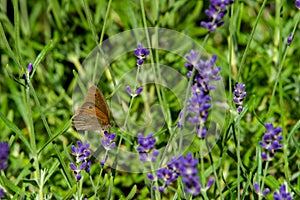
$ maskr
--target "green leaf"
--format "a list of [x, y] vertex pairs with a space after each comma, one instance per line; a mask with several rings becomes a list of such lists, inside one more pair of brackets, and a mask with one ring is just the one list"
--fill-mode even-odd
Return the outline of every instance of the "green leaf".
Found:
[[0, 181], [1, 185], [5, 186], [5, 188], [12, 191], [16, 193], [20, 196], [26, 196], [24, 195], [29, 196], [30, 194], [30, 193], [23, 191], [23, 189], [19, 187], [15, 184], [9, 180], [7, 179], [6, 178], [6, 177], [1, 175], [0, 177]]
[[76, 192], [77, 188], [75, 183], [71, 189], [70, 188], [67, 194], [66, 192], [66, 194], [63, 198], [62, 200], [67, 200], [71, 199], [72, 195]]
[[23, 134], [21, 130], [13, 123], [5, 117], [2, 113], [1, 111], [0, 113], [0, 117], [5, 124], [15, 133], [16, 133], [25, 145], [30, 151], [31, 153], [32, 151], [32, 149], [29, 143], [26, 138]]
[[137, 189], [137, 187], [135, 184], [126, 198], [126, 200], [129, 200], [133, 198], [136, 193]]
[[54, 132], [53, 137], [48, 140], [41, 148], [38, 152], [38, 154], [40, 154], [46, 146], [54, 140], [60, 135], [64, 133], [70, 126], [71, 122], [71, 120], [66, 121], [68, 122], [63, 123], [63, 125], [57, 129], [55, 133]]

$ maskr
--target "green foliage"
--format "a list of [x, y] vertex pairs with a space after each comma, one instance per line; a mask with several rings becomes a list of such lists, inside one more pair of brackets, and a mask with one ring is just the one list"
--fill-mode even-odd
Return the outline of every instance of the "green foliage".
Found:
[[[99, 160], [95, 159], [91, 171], [92, 181], [86, 173], [80, 185], [75, 179], [69, 165], [72, 160], [70, 147], [82, 138], [71, 125], [73, 99], [72, 92], [77, 83], [82, 88], [88, 87], [77, 79], [82, 73], [82, 64], [95, 48], [106, 40], [122, 32], [137, 28], [155, 27], [166, 28], [177, 31], [190, 37], [210, 55], [217, 54], [217, 65], [222, 67], [221, 73], [227, 96], [226, 117], [217, 143], [203, 159], [203, 172], [200, 176], [202, 180], [207, 180], [211, 175], [217, 179], [213, 187], [197, 198], [218, 199], [259, 199], [253, 188], [253, 182], [263, 181], [272, 192], [264, 198], [273, 199], [273, 192], [286, 182], [295, 199], [300, 198], [300, 114], [299, 110], [300, 92], [300, 39], [299, 24], [300, 12], [295, 6], [293, 1], [235, 1], [224, 18], [225, 24], [212, 33], [200, 26], [200, 22], [208, 20], [204, 12], [209, 5], [209, 1], [167, 0], [144, 1], [130, 0], [121, 1], [91, 0], [54, 0], [48, 1], [38, 0], [1, 0], [0, 5], [0, 134], [0, 142], [7, 141], [10, 147], [9, 168], [0, 172], [0, 188], [4, 188], [7, 199], [71, 199], [80, 191], [85, 198], [93, 199], [156, 199], [155, 193], [145, 173], [128, 173], [100, 165]], [[137, 130], [145, 132], [153, 132], [158, 140], [157, 147], [166, 146], [177, 128], [178, 116], [181, 109], [179, 100], [170, 88], [158, 87], [153, 84], [144, 85], [143, 93], [135, 98], [130, 108], [129, 103], [132, 98], [120, 88], [115, 88], [116, 84], [136, 83], [136, 79], [124, 81], [121, 76], [136, 68], [136, 59], [133, 52], [126, 52], [127, 46], [119, 46], [120, 53], [110, 65], [111, 71], [100, 78], [99, 85], [105, 97], [110, 97], [118, 91], [125, 100], [119, 104], [111, 103], [122, 120], [126, 118], [126, 111], [130, 110], [131, 122], [141, 127], [152, 118], [167, 119], [161, 130], [151, 130], [148, 126]], [[266, 177], [263, 173], [267, 163], [261, 159], [258, 142], [265, 131], [265, 122], [271, 122], [283, 128], [283, 148], [269, 164]], [[147, 62], [158, 63], [171, 67], [186, 77], [185, 59], [174, 53], [161, 49], [153, 52]], [[235, 82], [242, 82], [246, 84], [246, 95], [243, 114], [235, 116], [232, 89]], [[134, 131], [130, 132], [113, 127], [121, 147], [134, 152], [137, 144]], [[184, 193], [182, 184], [179, 180], [168, 188], [167, 192], [161, 194], [161, 199], [187, 199], [192, 197]], [[199, 141], [195, 141], [184, 153], [192, 151], [199, 157]], [[291, 45], [287, 45], [286, 40], [291, 31], [294, 35]], [[27, 74], [27, 66], [29, 62], [33, 63], [33, 73]], [[179, 81], [176, 90], [183, 91], [185, 85]], [[21, 78], [25, 73], [30, 80], [29, 82]], [[159, 103], [161, 109], [150, 110]], [[173, 42], [181, 45], [181, 40]], [[175, 149], [181, 148], [170, 145]]]

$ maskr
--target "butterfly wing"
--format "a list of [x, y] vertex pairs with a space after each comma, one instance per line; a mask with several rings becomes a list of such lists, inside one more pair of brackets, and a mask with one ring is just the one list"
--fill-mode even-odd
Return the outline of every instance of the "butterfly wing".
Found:
[[103, 95], [100, 91], [96, 86], [91, 86], [88, 91], [85, 100], [83, 104], [77, 111], [75, 115], [72, 120], [72, 123], [78, 131], [83, 130], [98, 130], [102, 129], [104, 130], [108, 129], [111, 125], [110, 120], [110, 112], [106, 103], [106, 101]]
[[110, 112], [104, 96], [101, 91], [97, 88], [98, 87], [94, 85], [89, 88], [87, 95], [85, 99], [85, 102], [90, 102], [94, 103], [97, 108], [106, 116], [109, 118], [110, 118]]

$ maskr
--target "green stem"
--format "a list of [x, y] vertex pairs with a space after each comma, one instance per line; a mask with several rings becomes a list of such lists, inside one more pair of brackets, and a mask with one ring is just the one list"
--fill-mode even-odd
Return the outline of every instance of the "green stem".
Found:
[[[36, 106], [38, 109], [44, 126], [49, 137], [52, 138], [53, 136], [51, 129], [50, 129], [45, 116], [42, 110], [41, 105], [33, 87], [33, 86], [29, 78], [27, 79], [27, 83], [29, 87], [29, 89], [34, 99]], [[72, 179], [68, 170], [67, 171], [67, 166], [63, 158], [62, 157], [60, 152], [56, 144], [53, 144], [54, 148], [60, 162], [67, 178], [69, 184], [72, 185]]]
[[[261, 186], [261, 190], [264, 190], [264, 184], [268, 169], [269, 163], [269, 161], [266, 161], [265, 169], [264, 170], [262, 182]], [[263, 199], [262, 198], [262, 195], [259, 195], [259, 200]]]
[[[136, 95], [132, 95], [129, 106], [128, 111], [126, 114], [125, 122], [124, 123], [124, 127], [126, 127], [130, 113], [131, 108], [133, 104], [134, 98], [135, 100]], [[139, 66], [137, 68], [136, 78], [135, 79], [134, 87], [132, 91], [135, 92], [136, 92], [137, 84], [140, 70], [141, 69], [139, 68], [143, 66]]]
[[[39, 199], [42, 200], [43, 200], [43, 189], [42, 184], [44, 184], [40, 182], [41, 180], [40, 172], [37, 149], [36, 146], [36, 141], [34, 128], [32, 116], [32, 111], [30, 103], [30, 91], [28, 86], [27, 85], [25, 90], [26, 96], [26, 101], [27, 109], [28, 122], [30, 137], [30, 143], [34, 160], [34, 165], [36, 169], [34, 173], [35, 178], [39, 181], [38, 186], [39, 184]], [[29, 75], [28, 71], [26, 74], [26, 82], [30, 82]]]
[[[215, 179], [216, 184], [220, 195], [221, 200], [222, 200], [224, 199], [220, 185], [217, 172], [215, 168], [213, 158], [210, 150], [209, 152], [209, 156], [211, 160], [211, 164], [213, 171]], [[208, 144], [207, 147], [208, 149]]]
[[20, 49], [20, 18], [18, 4], [18, 0], [13, 0], [14, 16], [14, 21], [15, 37], [15, 49], [17, 58], [21, 64], [21, 66], [23, 66], [25, 65], [21, 62], [23, 61], [21, 56]]
[[87, 21], [90, 29], [92, 33], [94, 40], [96, 43], [97, 45], [98, 43], [98, 37], [96, 33], [95, 27], [93, 22], [91, 13], [87, 3], [86, 0], [82, 0], [83, 6], [85, 12], [87, 17]]
[[106, 26], [107, 21], [109, 14], [110, 9], [112, 0], [109, 0], [108, 5], [106, 11], [105, 18], [103, 24], [101, 33], [99, 43], [99, 45], [101, 45], [103, 40]]
[[[154, 183], [156, 187], [155, 194], [155, 198], [156, 200], [160, 200], [161, 198], [160, 193], [158, 191], [158, 181], [159, 180], [155, 179]], [[152, 161], [151, 163], [150, 161], [151, 173], [153, 173], [155, 171], [153, 165]]]
[[244, 65], [246, 57], [247, 57], [247, 54], [251, 44], [255, 31], [262, 14], [262, 10], [263, 11], [266, 4], [267, 0], [264, 0], [264, 1], [261, 7], [257, 17], [253, 28], [251, 32], [250, 37], [245, 50], [243, 54], [243, 55], [240, 66], [238, 74], [238, 78], [241, 79], [241, 73], [243, 70]]
[[237, 182], [238, 186], [237, 191], [238, 200], [240, 200], [240, 167], [241, 163], [240, 152], [240, 138], [241, 140], [240, 135], [240, 123], [239, 119], [240, 121], [239, 117], [237, 123], [238, 124], [238, 128], [237, 141], [237, 158], [238, 162], [237, 167], [237, 180], [238, 184]]

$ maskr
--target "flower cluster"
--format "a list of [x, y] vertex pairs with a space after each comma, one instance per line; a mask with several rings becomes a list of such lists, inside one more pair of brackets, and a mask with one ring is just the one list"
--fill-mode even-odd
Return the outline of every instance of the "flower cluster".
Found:
[[259, 144], [262, 147], [266, 150], [268, 151], [266, 152], [262, 152], [261, 155], [264, 160], [268, 161], [272, 160], [275, 154], [276, 150], [282, 148], [282, 144], [280, 144], [281, 139], [282, 141], [282, 136], [280, 136], [278, 135], [282, 132], [282, 128], [278, 127], [274, 128], [272, 123], [266, 123], [266, 127], [267, 131], [263, 136], [263, 141], [260, 141]]
[[[188, 62], [184, 63], [185, 66], [189, 71], [187, 75], [188, 78], [192, 78], [193, 80], [193, 84], [195, 84], [206, 94], [208, 94], [210, 90], [214, 90], [215, 86], [210, 83], [213, 81], [217, 81], [221, 79], [221, 78], [218, 74], [221, 69], [221, 67], [215, 67], [215, 64], [217, 59], [217, 55], [213, 55], [211, 59], [207, 61], [205, 61], [201, 59], [199, 59], [199, 52], [198, 52], [191, 50], [189, 55], [186, 55], [185, 58], [186, 58]], [[195, 68], [193, 77], [191, 77], [193, 73], [193, 68]]]
[[223, 25], [224, 23], [222, 20], [225, 15], [227, 12], [227, 6], [231, 5], [234, 1], [232, 0], [210, 0], [210, 4], [209, 9], [206, 9], [205, 12], [207, 16], [208, 16], [210, 21], [208, 22], [201, 22], [201, 26], [202, 26], [212, 32], [214, 32], [216, 28]]
[[235, 102], [238, 114], [239, 113], [241, 113], [243, 109], [243, 105], [242, 107], [243, 101], [246, 95], [245, 88], [245, 84], [240, 84], [236, 83], [235, 86], [235, 88], [233, 92], [234, 96], [233, 101]]
[[0, 170], [5, 170], [8, 166], [8, 162], [9, 150], [10, 152], [9, 146], [7, 142], [0, 142]]
[[168, 186], [178, 178], [181, 177], [184, 185], [184, 191], [188, 194], [193, 194], [191, 195], [196, 196], [200, 193], [201, 189], [206, 190], [210, 188], [214, 182], [214, 178], [210, 178], [205, 188], [203, 189], [199, 181], [199, 179], [197, 167], [198, 163], [197, 158], [193, 159], [192, 155], [193, 154], [189, 152], [186, 156], [187, 157], [181, 156], [177, 157], [172, 157], [171, 161], [164, 167], [157, 170], [156, 175], [156, 179], [152, 174], [148, 174], [148, 178], [152, 181], [156, 180], [157, 179], [162, 181], [162, 185], [161, 185], [157, 188], [155, 186], [152, 188], [156, 189], [161, 192], [165, 190], [167, 186]]
[[296, 7], [300, 10], [300, 0], [296, 0], [295, 3]]
[[102, 145], [106, 150], [110, 150], [116, 147], [116, 143], [112, 141], [115, 139], [116, 135], [117, 134], [110, 134], [106, 131], [104, 131], [104, 140], [101, 141]]
[[127, 84], [126, 89], [129, 95], [130, 94], [133, 98], [133, 96], [137, 96], [138, 95], [142, 92], [143, 88], [143, 87], [138, 88], [134, 93], [131, 88], [130, 89], [130, 85], [129, 87]]
[[207, 130], [204, 124], [208, 117], [208, 111], [211, 106], [209, 103], [211, 99], [211, 97], [207, 95], [195, 85], [193, 85], [191, 89], [192, 89], [192, 96], [188, 101], [188, 105], [187, 110], [193, 115], [188, 118], [190, 123], [195, 125], [196, 127], [196, 133], [199, 138], [203, 138], [206, 136]]
[[291, 195], [287, 190], [287, 188], [285, 184], [284, 184], [280, 187], [279, 192], [279, 193], [275, 191], [274, 194], [274, 200], [292, 200], [292, 196]]
[[87, 159], [90, 157], [91, 153], [89, 149], [89, 143], [82, 144], [81, 140], [77, 142], [78, 148], [76, 148], [73, 144], [71, 147], [72, 155], [74, 155], [76, 160], [75, 163], [70, 163], [70, 166], [74, 173], [74, 175], [77, 181], [78, 181], [82, 178], [81, 171], [85, 170], [88, 174], [90, 172], [91, 162]]
[[103, 160], [100, 161], [100, 165], [103, 166], [107, 160], [108, 159], [107, 152], [112, 149], [116, 147], [116, 143], [112, 140], [114, 140], [116, 136], [117, 135], [113, 133], [111, 134], [110, 134], [106, 131], [104, 131], [104, 139], [101, 141], [102, 145], [106, 151], [106, 154]]
[[145, 48], [140, 44], [138, 44], [138, 48], [134, 50], [134, 53], [137, 58], [137, 65], [140, 66], [143, 64], [143, 60], [145, 59], [147, 55], [149, 55], [150, 52], [151, 51]]
[[[156, 159], [159, 153], [159, 151], [155, 149], [154, 148], [155, 142], [156, 144], [156, 139], [154, 138], [152, 133], [150, 133], [145, 137], [140, 133], [137, 134], [138, 140], [139, 145], [136, 150], [139, 152], [140, 157], [140, 161], [145, 162], [150, 162], [148, 161], [154, 162]], [[152, 151], [152, 154], [149, 153]]]
[[182, 177], [182, 182], [184, 183], [185, 187], [184, 192], [189, 193], [187, 194], [192, 194], [195, 196], [196, 196], [200, 193], [201, 187], [199, 180], [198, 172], [197, 168], [198, 162], [196, 158], [194, 160], [191, 153], [189, 152], [186, 157], [181, 157], [179, 160], [180, 163], [179, 168], [180, 174]]
[[156, 178], [151, 174], [149, 174], [147, 175], [150, 180], [153, 181], [157, 179], [158, 179], [162, 180], [163, 184], [157, 188], [154, 185], [153, 189], [158, 189], [159, 192], [163, 192], [167, 186], [168, 186], [179, 177], [180, 174], [179, 169], [179, 163], [177, 160], [177, 158], [173, 157], [171, 160], [171, 162], [167, 163], [167, 166], [162, 168], [159, 168], [156, 173]]
[[[190, 54], [184, 57], [189, 61], [184, 64], [189, 71], [187, 77], [191, 79], [193, 84], [191, 88], [192, 96], [188, 101], [188, 105], [187, 109], [191, 115], [188, 119], [188, 121], [196, 126], [196, 133], [199, 138], [203, 138], [206, 136], [207, 130], [204, 124], [208, 117], [208, 111], [211, 106], [210, 104], [211, 98], [208, 94], [217, 87], [212, 84], [212, 81], [217, 81], [221, 79], [221, 78], [218, 74], [222, 67], [215, 67], [217, 56], [213, 55], [211, 59], [207, 61], [202, 61], [204, 60], [199, 59], [199, 52], [191, 50]], [[177, 125], [182, 126], [181, 121]], [[180, 119], [182, 116], [181, 112]]]
[[261, 189], [258, 183], [256, 181], [253, 186], [254, 186], [254, 189], [256, 193], [260, 196], [266, 196], [270, 191], [270, 189], [268, 188], [264, 189], [266, 190], [261, 191]]

